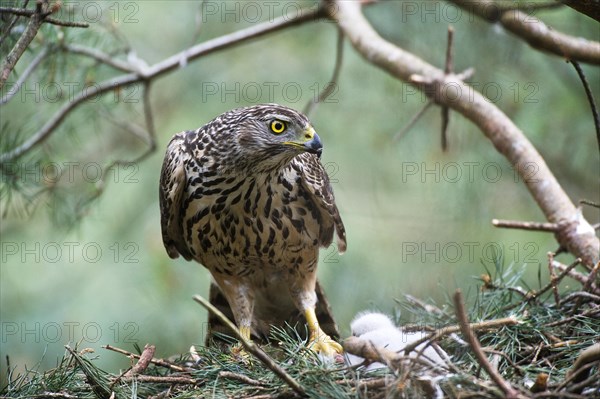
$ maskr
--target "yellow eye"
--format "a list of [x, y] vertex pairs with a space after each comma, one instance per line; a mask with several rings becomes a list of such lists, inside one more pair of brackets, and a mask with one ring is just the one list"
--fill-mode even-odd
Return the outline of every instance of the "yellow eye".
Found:
[[275, 120], [271, 122], [270, 127], [273, 133], [278, 134], [282, 133], [286, 128], [286, 123], [280, 120]]

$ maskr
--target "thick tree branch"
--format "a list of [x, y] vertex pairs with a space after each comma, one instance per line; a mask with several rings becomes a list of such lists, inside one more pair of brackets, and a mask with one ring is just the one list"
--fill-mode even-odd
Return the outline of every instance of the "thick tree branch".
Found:
[[[91, 87], [87, 87], [75, 95], [71, 101], [63, 105], [46, 123], [43, 127], [17, 148], [0, 155], [0, 163], [8, 162], [28, 152], [47, 139], [58, 127], [70, 112], [87, 100], [98, 96], [115, 89], [133, 84], [150, 81], [179, 68], [183, 68], [190, 62], [202, 56], [240, 44], [252, 39], [299, 24], [321, 18], [325, 14], [321, 8], [300, 13], [296, 18], [286, 16], [260, 24], [195, 45], [149, 67], [141, 68], [137, 71], [112, 78]], [[96, 58], [101, 55], [87, 51], [86, 55]], [[81, 47], [79, 53], [84, 53]]]
[[[516, 169], [549, 222], [560, 224], [561, 229], [555, 233], [558, 242], [581, 260], [590, 270], [599, 259], [600, 243], [593, 228], [585, 219], [566, 194], [540, 155], [518, 127], [495, 105], [455, 75], [445, 75], [443, 71], [431, 65], [414, 55], [381, 38], [364, 17], [358, 2], [338, 1], [329, 1], [329, 17], [337, 22], [358, 52], [367, 60], [399, 79], [410, 83], [429, 94], [433, 84], [434, 101], [443, 106], [447, 106], [460, 113], [478, 126], [495, 147]], [[415, 84], [415, 76], [421, 77], [432, 84]], [[532, 177], [530, 168], [534, 165], [537, 172]]]
[[1, 90], [13, 70], [16, 64], [30, 44], [36, 35], [39, 29], [43, 23], [49, 8], [47, 0], [42, 2], [38, 2], [36, 10], [33, 15], [31, 15], [29, 23], [8, 55], [3, 62], [0, 68], [0, 88]]
[[578, 38], [567, 35], [552, 29], [540, 20], [519, 10], [511, 10], [505, 11], [493, 0], [448, 0], [460, 7], [490, 22], [498, 22], [507, 30], [526, 41], [534, 48], [573, 60], [600, 65], [600, 43], [582, 38]]

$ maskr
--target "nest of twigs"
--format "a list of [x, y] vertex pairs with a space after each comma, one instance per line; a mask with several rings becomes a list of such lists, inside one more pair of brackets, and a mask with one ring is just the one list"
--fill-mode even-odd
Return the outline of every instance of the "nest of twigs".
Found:
[[[403, 329], [423, 333], [422, 342], [439, 345], [451, 356], [444, 364], [431, 365], [403, 352], [396, 353], [352, 337], [344, 341], [344, 350], [366, 358], [364, 365], [348, 367], [342, 362], [325, 362], [305, 347], [306, 343], [293, 333], [280, 330], [274, 332], [268, 345], [247, 347], [248, 358], [240, 359], [219, 347], [197, 347], [189, 353], [166, 360], [154, 359], [154, 347], [136, 348], [137, 354], [111, 347], [105, 347], [130, 357], [132, 366], [127, 370], [111, 373], [99, 369], [85, 349], [69, 348], [57, 368], [42, 373], [32, 370], [20, 376], [9, 375], [10, 384], [2, 390], [3, 397], [100, 398], [104, 399], [141, 397], [164, 398], [252, 398], [256, 399], [310, 397], [317, 398], [466, 398], [470, 397], [493, 398], [579, 398], [600, 397], [600, 296], [595, 291], [597, 283], [583, 284], [583, 289], [559, 292], [558, 285], [568, 272], [552, 277], [550, 284], [537, 288], [523, 287], [522, 270], [496, 266], [481, 277], [482, 284], [468, 302], [473, 303], [469, 312], [465, 311], [463, 295], [455, 292], [452, 302], [440, 307], [408, 297], [398, 303], [418, 324], [404, 324]], [[385, 363], [388, 367], [372, 371], [365, 368], [371, 361]]]

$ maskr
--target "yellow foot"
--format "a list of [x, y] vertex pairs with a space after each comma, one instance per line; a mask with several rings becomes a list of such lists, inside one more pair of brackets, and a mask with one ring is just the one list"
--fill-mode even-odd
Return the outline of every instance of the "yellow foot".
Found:
[[327, 335], [322, 332], [311, 338], [309, 342], [309, 348], [317, 353], [324, 355], [328, 357], [333, 357], [344, 352], [342, 346]]
[[318, 353], [328, 357], [332, 358], [339, 354], [343, 353], [342, 346], [322, 331], [316, 317], [314, 308], [309, 308], [305, 310], [305, 316], [310, 332], [309, 348]]
[[236, 361], [239, 361], [247, 365], [251, 365], [252, 363], [252, 358], [250, 354], [246, 351], [241, 343], [240, 343], [233, 345], [231, 348], [231, 353], [233, 357]]
[[[239, 342], [231, 347], [231, 353], [235, 359], [241, 361], [245, 364], [251, 364], [252, 357], [245, 351], [243, 343]], [[240, 335], [242, 336], [242, 340], [247, 341], [251, 341], [251, 331], [250, 327], [244, 326], [239, 328]]]

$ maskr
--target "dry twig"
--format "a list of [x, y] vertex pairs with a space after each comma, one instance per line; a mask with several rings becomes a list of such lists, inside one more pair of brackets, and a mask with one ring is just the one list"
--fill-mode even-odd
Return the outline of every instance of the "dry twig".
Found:
[[[156, 359], [152, 358], [149, 362], [159, 366], [168, 368], [175, 371], [182, 372], [188, 372], [192, 370], [192, 369], [179, 366], [166, 361], [161, 359]], [[140, 355], [135, 354], [125, 350], [109, 345], [104, 345], [103, 348], [109, 350], [126, 355], [126, 356], [138, 359], [140, 359]]]
[[462, 334], [464, 335], [475, 355], [480, 365], [503, 392], [507, 398], [519, 398], [523, 396], [506, 381], [494, 367], [490, 364], [483, 351], [469, 324], [465, 310], [461, 291], [457, 290], [454, 296], [454, 300], [456, 315], [460, 325]]
[[415, 114], [408, 123], [408, 124], [399, 131], [393, 136], [392, 141], [397, 141], [407, 132], [411, 129], [414, 125], [435, 102], [431, 100], [428, 100], [424, 107]]
[[137, 375], [136, 375], [122, 377], [124, 381], [134, 381], [152, 383], [158, 383], [163, 384], [167, 383], [170, 384], [174, 384], [197, 385], [202, 384], [206, 381], [192, 378], [188, 377], [178, 376], [159, 376]]
[[546, 328], [555, 327], [561, 325], [568, 324], [573, 321], [573, 320], [578, 319], [585, 317], [592, 317], [598, 315], [600, 315], [600, 309], [590, 309], [590, 310], [583, 312], [583, 313], [564, 318], [561, 319], [556, 321], [544, 324], [543, 327]]
[[62, 392], [43, 392], [43, 393], [31, 396], [32, 399], [38, 399], [53, 398], [72, 399], [76, 399], [80, 398], [77, 396]]
[[400, 357], [399, 354], [386, 348], [375, 346], [372, 342], [364, 340], [358, 337], [350, 336], [343, 341], [343, 349], [347, 352], [373, 362], [379, 362], [385, 364], [392, 369], [395, 369], [395, 365]]
[[319, 104], [327, 99], [334, 91], [337, 86], [337, 84], [343, 60], [344, 36], [341, 30], [338, 27], [338, 33], [336, 49], [336, 57], [332, 76], [330, 80], [316, 98], [312, 98], [304, 108], [303, 113], [309, 117]]
[[125, 378], [132, 377], [136, 375], [144, 372], [152, 360], [155, 352], [155, 345], [146, 344], [142, 353], [139, 358], [138, 362], [126, 373], [122, 376]]
[[221, 312], [208, 301], [204, 298], [196, 294], [193, 299], [204, 307], [208, 311], [216, 317], [229, 328], [247, 351], [253, 355], [287, 384], [292, 390], [300, 395], [305, 396], [305, 389], [291, 376], [286, 371], [276, 364], [274, 360], [265, 353], [258, 345], [242, 336], [237, 327]]
[[[444, 327], [435, 331], [405, 347], [403, 352], [408, 353], [414, 350], [418, 346], [425, 342], [430, 341], [434, 342], [438, 340], [443, 336], [461, 331], [460, 325], [449, 326]], [[474, 323], [470, 323], [469, 327], [472, 331], [498, 328], [509, 325], [515, 325], [520, 322], [514, 317], [501, 318], [503, 319], [490, 320]]]
[[370, 362], [378, 362], [387, 365], [391, 370], [398, 371], [403, 361], [410, 366], [404, 370], [404, 377], [407, 378], [411, 370], [410, 365], [420, 364], [428, 368], [435, 367], [443, 367], [437, 364], [427, 357], [422, 354], [423, 349], [414, 357], [405, 356], [384, 347], [377, 346], [373, 342], [353, 336], [350, 336], [343, 341], [343, 347], [346, 352], [360, 357]]
[[217, 375], [221, 378], [231, 379], [236, 380], [249, 385], [257, 386], [261, 386], [266, 385], [260, 381], [251, 378], [244, 375], [228, 371], [220, 371]]
[[516, 221], [506, 220], [492, 219], [492, 225], [496, 227], [502, 228], [506, 228], [528, 230], [536, 231], [555, 232], [559, 229], [559, 225], [556, 223], [532, 222]]
[[552, 267], [566, 273], [570, 277], [582, 284], [584, 287], [589, 284], [587, 291], [592, 293], [596, 295], [600, 295], [600, 289], [594, 281], [590, 281], [589, 276], [592, 273], [586, 274], [588, 275], [572, 270], [568, 270], [570, 267], [563, 264], [555, 260], [552, 263]]
[[[448, 106], [441, 106], [441, 118], [442, 122], [441, 133], [441, 141], [442, 151], [446, 152], [448, 149], [448, 141], [447, 136], [449, 123], [450, 119], [450, 115]], [[445, 67], [444, 71], [446, 76], [453, 73], [453, 55], [452, 50], [454, 29], [449, 25], [447, 36], [447, 43], [446, 56]]]
[[[578, 258], [572, 263], [568, 266], [557, 276], [555, 274], [555, 279], [551, 278], [551, 281], [545, 286], [536, 292], [532, 293], [530, 296], [531, 299], [538, 297], [550, 289], [556, 287], [564, 277], [570, 273], [575, 267], [581, 263], [581, 259]], [[555, 262], [553, 253], [548, 253], [549, 261], [548, 267], [549, 267], [551, 277], [554, 273], [553, 272], [554, 268], [552, 266]], [[556, 291], [555, 298], [559, 295]], [[555, 299], [558, 305], [559, 299]]]

